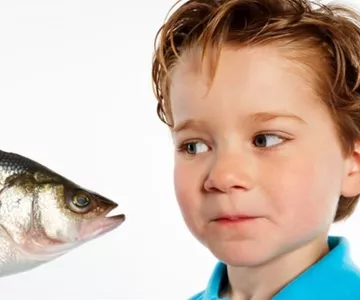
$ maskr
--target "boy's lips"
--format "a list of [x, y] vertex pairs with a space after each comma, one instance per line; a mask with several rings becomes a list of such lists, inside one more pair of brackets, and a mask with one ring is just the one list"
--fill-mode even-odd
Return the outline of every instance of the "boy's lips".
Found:
[[213, 222], [220, 223], [237, 223], [241, 222], [254, 220], [258, 218], [260, 218], [260, 216], [253, 215], [247, 214], [222, 214], [224, 215], [220, 215], [213, 219], [212, 220]]

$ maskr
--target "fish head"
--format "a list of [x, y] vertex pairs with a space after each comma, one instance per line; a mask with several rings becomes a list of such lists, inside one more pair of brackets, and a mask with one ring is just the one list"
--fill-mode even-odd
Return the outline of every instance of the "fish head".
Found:
[[117, 203], [100, 194], [80, 186], [46, 167], [34, 161], [19, 155], [0, 151], [0, 246], [1, 250], [0, 261], [0, 277], [26, 271], [52, 260], [89, 241], [99, 237], [115, 229], [125, 221], [125, 214], [109, 216], [112, 211], [118, 207]]
[[7, 240], [11, 242], [10, 252], [18, 254], [20, 261], [37, 263], [49, 261], [66, 253], [72, 249], [101, 236], [115, 229], [125, 221], [125, 215], [121, 214], [110, 216], [108, 214], [118, 207], [117, 203], [97, 193], [82, 187], [56, 174], [41, 171], [34, 174], [17, 176], [7, 182], [6, 187], [1, 190], [0, 197], [2, 203], [0, 211], [0, 237], [7, 235]]
[[34, 202], [34, 211], [37, 216], [37, 227], [41, 229], [45, 238], [55, 241], [59, 244], [64, 244], [73, 247], [99, 237], [113, 230], [122, 224], [125, 220], [125, 214], [120, 214], [109, 216], [109, 213], [119, 206], [117, 203], [96, 192], [89, 190], [64, 179], [39, 185], [37, 189], [37, 198]]

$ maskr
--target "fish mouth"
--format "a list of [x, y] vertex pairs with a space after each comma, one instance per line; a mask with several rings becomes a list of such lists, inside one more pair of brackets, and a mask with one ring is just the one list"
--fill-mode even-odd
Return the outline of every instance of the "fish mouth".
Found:
[[109, 216], [109, 215], [114, 209], [118, 207], [118, 204], [110, 200], [106, 199], [102, 199], [102, 204], [108, 208], [98, 217], [92, 220], [84, 221], [81, 225], [79, 232], [78, 240], [82, 241], [86, 241], [94, 239], [99, 237], [115, 229], [124, 223], [127, 217], [123, 213], [115, 215]]
[[125, 214], [117, 214], [119, 215], [109, 216], [105, 216], [100, 220], [101, 226], [95, 233], [95, 235], [102, 235], [117, 228], [118, 227], [126, 220], [126, 218]]
[[101, 230], [105, 231], [100, 233], [101, 234], [102, 234], [114, 229], [121, 225], [126, 219], [126, 218], [125, 214], [119, 214], [111, 216], [109, 216], [109, 215], [112, 211], [118, 207], [118, 204], [108, 199], [103, 198], [101, 202], [106, 205], [108, 206], [108, 208], [104, 213], [100, 219], [102, 227]]

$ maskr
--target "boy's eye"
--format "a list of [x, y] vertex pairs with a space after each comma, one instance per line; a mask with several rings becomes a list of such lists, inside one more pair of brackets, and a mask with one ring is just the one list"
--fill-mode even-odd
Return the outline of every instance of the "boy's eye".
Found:
[[254, 139], [254, 142], [253, 142], [256, 147], [271, 147], [275, 144], [281, 143], [284, 139], [284, 138], [274, 134], [259, 134], [261, 135], [257, 135]]
[[206, 152], [208, 147], [203, 143], [201, 142], [188, 142], [190, 143], [186, 143], [184, 146], [187, 153], [192, 155], [197, 154], [200, 152]]
[[[286, 139], [276, 134], [260, 134], [254, 137], [253, 144], [257, 147], [266, 148], [270, 148], [281, 143]], [[188, 142], [181, 145], [178, 150], [182, 152], [184, 151], [188, 154], [191, 155], [195, 155], [209, 150], [209, 147], [204, 143], [199, 141], [195, 141], [193, 142]]]

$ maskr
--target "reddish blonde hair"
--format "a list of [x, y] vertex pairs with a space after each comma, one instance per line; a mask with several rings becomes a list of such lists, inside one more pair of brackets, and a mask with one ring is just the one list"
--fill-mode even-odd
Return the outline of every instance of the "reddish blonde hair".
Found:
[[[239, 47], [272, 44], [287, 48], [289, 57], [301, 63], [311, 69], [315, 79], [313, 85], [332, 116], [344, 153], [349, 154], [353, 151], [354, 143], [360, 136], [360, 39], [359, 16], [353, 8], [339, 5], [323, 4], [302, 0], [189, 0], [177, 8], [164, 23], [156, 34], [152, 69], [153, 89], [158, 102], [157, 111], [159, 119], [171, 127], [172, 123], [169, 95], [169, 85], [172, 69], [183, 54], [192, 49], [202, 49], [202, 59], [209, 51], [213, 60], [211, 72], [215, 74], [219, 53], [224, 46]], [[340, 197], [335, 222], [345, 219], [353, 213], [358, 201], [358, 197]], [[178, 0], [169, 12], [179, 3]]]

